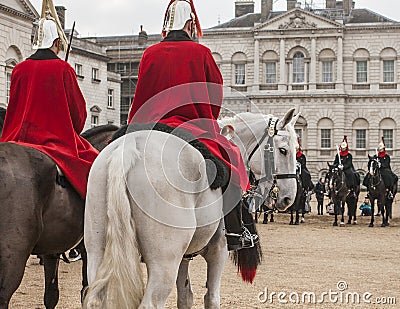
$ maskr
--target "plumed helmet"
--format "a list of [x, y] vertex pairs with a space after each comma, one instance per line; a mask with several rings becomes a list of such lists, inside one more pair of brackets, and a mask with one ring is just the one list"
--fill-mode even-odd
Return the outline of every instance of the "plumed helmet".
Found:
[[348, 147], [347, 136], [345, 135], [341, 144], [340, 145], [341, 150], [343, 151], [347, 149], [348, 149]]
[[202, 36], [202, 32], [198, 18], [195, 10], [194, 5], [192, 0], [188, 1], [184, 0], [171, 0], [169, 5], [166, 11], [164, 21], [164, 25], [162, 33], [165, 38], [167, 31], [179, 30], [183, 29], [187, 21], [191, 20], [195, 23], [195, 27], [197, 32], [197, 36], [200, 37]]
[[299, 136], [297, 136], [296, 151], [301, 151], [302, 150], [301, 147], [301, 140]]
[[385, 146], [384, 139], [383, 135], [381, 141], [378, 145], [378, 151], [381, 152], [385, 151]]
[[60, 39], [60, 47], [62, 51], [66, 51], [67, 45], [68, 45], [66, 36], [62, 28], [52, 0], [43, 0], [42, 7], [41, 17], [39, 23], [38, 32], [36, 36], [37, 38], [36, 42], [34, 42], [33, 49], [45, 49], [50, 48], [53, 44], [54, 40]]

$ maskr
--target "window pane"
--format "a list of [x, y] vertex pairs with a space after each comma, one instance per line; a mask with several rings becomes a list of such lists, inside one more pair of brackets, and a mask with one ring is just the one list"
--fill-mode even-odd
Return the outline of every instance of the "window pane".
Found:
[[394, 61], [392, 60], [386, 60], [388, 61], [383, 61], [383, 82], [388, 83], [393, 83], [394, 81]]
[[99, 121], [99, 116], [95, 115], [92, 115], [91, 118], [91, 126], [94, 127], [98, 125]]
[[244, 85], [245, 83], [245, 64], [236, 64], [235, 67], [235, 84], [238, 85]]
[[83, 76], [82, 73], [82, 66], [81, 64], [77, 64], [76, 62], [75, 67], [76, 75], [79, 76]]
[[276, 63], [266, 63], [266, 83], [269, 84], [275, 84], [276, 82]]
[[356, 131], [356, 148], [359, 149], [361, 148], [364, 149], [366, 148], [366, 130], [364, 129], [359, 129], [357, 130]]
[[11, 73], [8, 73], [7, 71], [6, 76], [6, 103], [8, 104], [10, 96], [11, 80]]
[[321, 129], [321, 148], [331, 148], [331, 129]]
[[95, 80], [99, 80], [99, 69], [93, 68], [92, 71], [92, 79]]
[[114, 90], [112, 89], [108, 89], [108, 102], [107, 107], [109, 108], [113, 108], [113, 102]]
[[367, 78], [368, 74], [367, 73], [367, 61], [357, 61], [357, 83], [366, 83], [368, 79]]
[[386, 148], [394, 149], [393, 148], [393, 129], [384, 129], [383, 131], [383, 135], [385, 143]]
[[333, 81], [333, 62], [331, 61], [326, 61], [322, 62], [322, 82], [325, 83], [332, 83]]
[[294, 56], [293, 61], [293, 83], [304, 83], [305, 67], [304, 56], [301, 52], [297, 52]]

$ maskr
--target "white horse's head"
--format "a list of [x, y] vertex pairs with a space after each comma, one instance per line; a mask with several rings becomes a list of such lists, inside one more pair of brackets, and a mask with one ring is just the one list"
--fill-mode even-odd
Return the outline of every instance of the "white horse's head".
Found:
[[294, 115], [294, 109], [290, 109], [282, 119], [269, 115], [246, 113], [241, 113], [232, 118], [220, 120], [220, 124], [224, 131], [225, 135], [230, 136], [232, 141], [240, 148], [244, 162], [254, 175], [255, 179], [259, 181], [259, 187], [265, 199], [267, 199], [269, 205], [273, 206], [279, 210], [286, 210], [294, 201], [296, 194], [296, 153], [295, 149], [297, 141], [294, 125], [300, 115]]

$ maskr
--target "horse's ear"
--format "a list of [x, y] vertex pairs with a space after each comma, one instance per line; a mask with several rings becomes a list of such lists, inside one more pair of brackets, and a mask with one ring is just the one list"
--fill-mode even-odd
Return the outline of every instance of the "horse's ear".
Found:
[[294, 112], [295, 112], [295, 108], [291, 108], [282, 119], [278, 122], [277, 127], [278, 130], [282, 130], [290, 123], [293, 118]]
[[295, 126], [295, 125], [299, 118], [301, 114], [300, 112], [294, 116], [293, 117], [291, 121], [290, 122], [291, 125], [294, 126]]
[[229, 140], [229, 141], [233, 139], [234, 135], [234, 131], [235, 131], [233, 126], [231, 125], [225, 125], [221, 130], [221, 135], [222, 135]]
[[368, 154], [369, 161], [370, 160], [372, 160], [374, 158], [372, 157]]
[[330, 169], [331, 167], [332, 169], [333, 164], [332, 166], [328, 161], [327, 163]]

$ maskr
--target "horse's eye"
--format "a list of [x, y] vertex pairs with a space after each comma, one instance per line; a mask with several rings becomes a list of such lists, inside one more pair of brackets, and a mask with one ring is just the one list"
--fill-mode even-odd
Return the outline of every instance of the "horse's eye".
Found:
[[279, 148], [279, 150], [281, 154], [286, 156], [287, 154], [287, 150], [284, 148]]

